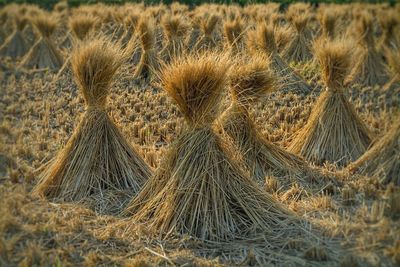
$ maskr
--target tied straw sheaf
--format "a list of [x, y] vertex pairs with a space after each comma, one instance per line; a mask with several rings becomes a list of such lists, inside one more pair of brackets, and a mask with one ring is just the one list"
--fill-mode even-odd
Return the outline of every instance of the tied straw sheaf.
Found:
[[53, 17], [46, 13], [42, 13], [32, 19], [32, 22], [40, 36], [40, 37], [23, 59], [20, 65], [25, 68], [30, 69], [49, 69], [54, 71], [58, 71], [63, 65], [63, 59], [61, 55], [56, 46], [51, 39], [51, 37], [56, 29], [58, 21]]
[[306, 159], [317, 164], [322, 164], [326, 161], [343, 166], [355, 160], [365, 152], [371, 142], [371, 135], [366, 127], [358, 116], [352, 105], [347, 99], [344, 92], [344, 82], [351, 64], [351, 47], [347, 42], [342, 40], [332, 41], [320, 40], [316, 45], [316, 53], [321, 69], [321, 73], [326, 89], [319, 97], [316, 102], [306, 125], [298, 132], [289, 148], [292, 152], [300, 154]]
[[279, 89], [285, 92], [290, 92], [302, 94], [306, 95], [312, 91], [312, 88], [305, 82], [303, 78], [299, 75], [283, 60], [278, 52], [275, 39], [275, 31], [273, 26], [263, 23], [253, 30], [248, 33], [247, 45], [249, 50], [253, 54], [265, 53], [269, 57], [270, 61], [270, 67], [274, 72], [276, 77], [281, 77], [278, 79]]
[[124, 138], [115, 124], [107, 113], [106, 108], [107, 97], [113, 81], [118, 70], [125, 60], [126, 56], [120, 48], [104, 38], [98, 38], [94, 40], [89, 40], [78, 44], [72, 53], [71, 63], [74, 76], [86, 102], [87, 108], [78, 126], [66, 145], [48, 165], [42, 173], [40, 181], [34, 190], [34, 194], [44, 196], [54, 200], [67, 201], [86, 202], [96, 205], [96, 209], [100, 212], [116, 212], [115, 208], [121, 208], [119, 203], [114, 202], [119, 195], [121, 202], [124, 198], [129, 198], [140, 190], [142, 186], [151, 174], [151, 170], [137, 152]]
[[0, 55], [9, 57], [14, 60], [23, 57], [29, 50], [28, 44], [22, 33], [25, 27], [29, 20], [24, 16], [17, 16], [16, 14], [13, 21], [14, 25], [14, 30], [12, 34], [7, 38], [0, 48]]
[[150, 178], [138, 196], [132, 200], [126, 211], [131, 216], [125, 233], [135, 233], [140, 222], [146, 228], [145, 232], [153, 237], [162, 239], [177, 235], [188, 235], [201, 240], [206, 244], [215, 245], [234, 240], [252, 240], [262, 247], [266, 244], [262, 236], [267, 235], [267, 240], [274, 240], [272, 247], [282, 249], [290, 238], [301, 236], [306, 240], [315, 237], [303, 228], [303, 221], [277, 203], [275, 199], [260, 188], [246, 173], [237, 162], [228, 140], [223, 139], [213, 129], [212, 124], [219, 114], [218, 110], [223, 90], [228, 84], [228, 74], [229, 62], [228, 57], [207, 52], [207, 55], [193, 55], [172, 63], [162, 70], [161, 81], [163, 88], [175, 101], [187, 124], [185, 130], [169, 148], [154, 176]]
[[255, 102], [261, 99], [277, 88], [277, 81], [275, 75], [267, 68], [269, 59], [261, 54], [249, 59], [239, 59], [236, 66], [232, 69], [230, 76], [230, 89], [232, 97], [232, 104], [223, 114], [219, 120], [223, 132], [231, 138], [243, 156], [246, 167], [250, 172], [251, 176], [261, 183], [265, 182], [265, 178], [270, 176], [279, 177], [280, 184], [287, 189], [290, 185], [299, 183], [304, 187], [308, 187], [322, 176], [318, 174], [316, 170], [312, 170], [304, 160], [297, 156], [269, 142], [258, 130], [250, 111]]

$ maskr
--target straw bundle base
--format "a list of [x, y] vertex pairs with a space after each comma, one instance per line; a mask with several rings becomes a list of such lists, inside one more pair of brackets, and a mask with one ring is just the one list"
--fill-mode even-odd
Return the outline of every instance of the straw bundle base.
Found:
[[100, 196], [104, 198], [107, 191], [119, 191], [130, 190], [131, 194], [137, 193], [151, 174], [151, 171], [144, 161], [126, 141], [121, 134], [116, 126], [111, 120], [105, 111], [99, 108], [93, 108], [89, 107], [77, 129], [65, 147], [49, 165], [42, 174], [40, 180], [33, 193], [37, 195], [47, 197], [51, 199], [65, 201], [84, 201], [95, 195]]
[[311, 60], [313, 57], [306, 38], [303, 36], [299, 34], [297, 34], [295, 38], [289, 43], [285, 49], [284, 48], [283, 55], [284, 57], [287, 62], [303, 62]]
[[369, 132], [357, 115], [354, 109], [348, 101], [342, 91], [334, 91], [329, 89], [323, 92], [315, 104], [315, 106], [307, 123], [301, 131], [296, 136], [289, 148], [290, 151], [301, 155], [306, 159], [317, 164], [322, 164], [326, 161], [334, 163], [340, 166], [344, 166], [349, 162], [355, 160], [365, 152], [371, 141]]
[[357, 61], [351, 71], [346, 81], [347, 84], [359, 84], [363, 86], [373, 86], [378, 85], [382, 86], [389, 81], [389, 77], [387, 73], [387, 69], [383, 60], [383, 59], [375, 49], [370, 49], [364, 48], [359, 50], [355, 57]]
[[311, 185], [321, 181], [322, 175], [317, 173], [317, 171], [308, 166], [308, 164], [298, 156], [286, 151], [279, 147], [271, 143], [257, 133], [256, 127], [250, 118], [248, 112], [241, 110], [236, 105], [232, 105], [221, 117], [220, 125], [224, 133], [232, 140], [243, 157], [244, 164], [250, 172], [251, 176], [257, 180], [260, 184], [265, 184], [265, 178], [271, 176], [278, 177], [281, 185], [284, 189], [288, 189], [291, 185], [300, 184], [304, 188], [310, 188]]
[[353, 171], [357, 170], [361, 173], [365, 175], [378, 177], [382, 183], [387, 184], [392, 182], [400, 187], [400, 124], [398, 121], [384, 137], [380, 139], [365, 153], [356, 161], [347, 167]]
[[16, 31], [9, 38], [8, 37], [0, 48], [0, 53], [2, 56], [6, 56], [11, 58], [14, 60], [23, 56], [29, 51], [28, 45], [21, 33], [22, 32]]
[[164, 62], [168, 63], [169, 62], [178, 57], [183, 53], [184, 49], [184, 42], [178, 39], [173, 39], [165, 46], [161, 52], [162, 57]]
[[277, 52], [273, 52], [271, 56], [271, 67], [276, 73], [277, 77], [280, 77], [279, 85], [280, 83], [280, 89], [284, 92], [291, 92], [301, 94], [307, 94], [311, 92], [312, 88], [285, 62]]
[[148, 50], [143, 50], [140, 56], [140, 61], [137, 66], [134, 73], [133, 78], [136, 79], [143, 79], [147, 81], [151, 80], [154, 75], [153, 75], [159, 68], [159, 64], [156, 52], [152, 49]]
[[264, 232], [271, 236], [271, 238], [278, 237], [290, 228], [296, 229], [295, 223], [296, 219], [270, 196], [259, 189], [257, 185], [244, 175], [242, 170], [228, 153], [228, 149], [210, 127], [206, 127], [187, 132], [178, 139], [167, 155], [157, 174], [152, 178], [139, 195], [130, 205], [128, 211], [133, 213], [132, 222], [145, 222], [150, 234], [164, 238], [174, 234], [183, 235], [189, 235], [203, 240], [222, 241], [247, 238]]
[[218, 50], [219, 47], [217, 43], [213, 37], [211, 36], [203, 36], [205, 35], [199, 37], [195, 46], [196, 47], [195, 51], [199, 52], [203, 51], [212, 50]]
[[41, 38], [31, 49], [24, 59], [21, 63], [22, 66], [29, 69], [37, 68], [38, 69], [43, 69], [47, 68], [51, 70], [59, 70], [63, 65], [63, 60], [61, 56], [57, 50], [52, 42], [47, 38]]

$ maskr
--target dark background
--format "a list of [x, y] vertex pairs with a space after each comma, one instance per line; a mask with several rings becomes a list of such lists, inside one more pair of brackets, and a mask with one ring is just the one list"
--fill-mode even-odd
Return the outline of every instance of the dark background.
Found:
[[[157, 4], [161, 2], [167, 4], [174, 2], [178, 2], [189, 5], [198, 5], [202, 3], [215, 3], [236, 4], [243, 5], [255, 3], [262, 3], [275, 2], [287, 4], [297, 2], [320, 3], [350, 3], [354, 2], [369, 3], [387, 3], [394, 4], [400, 0], [363, 0], [359, 1], [345, 0], [308, 0], [304, 1], [284, 0], [267, 1], [265, 0], [181, 0], [177, 1], [171, 0], [110, 0], [68, 0], [69, 6], [77, 6], [81, 4], [92, 4], [100, 2], [108, 4], [122, 4], [131, 2], [134, 3], [144, 2], [146, 4]], [[57, 0], [0, 0], [0, 5], [4, 5], [10, 3], [27, 3], [34, 4], [38, 5], [43, 8], [50, 9], [59, 1]]]

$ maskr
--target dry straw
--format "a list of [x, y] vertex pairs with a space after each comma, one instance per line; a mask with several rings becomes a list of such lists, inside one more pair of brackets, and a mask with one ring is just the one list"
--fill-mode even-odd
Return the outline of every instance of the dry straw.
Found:
[[261, 52], [266, 54], [270, 59], [270, 67], [274, 72], [276, 77], [279, 77], [278, 83], [280, 88], [283, 92], [290, 92], [303, 94], [307, 94], [313, 89], [282, 59], [277, 50], [277, 47], [275, 41], [275, 32], [272, 26], [265, 24], [261, 24], [254, 30], [249, 32], [247, 45], [250, 52], [257, 54], [257, 53]]
[[349, 68], [351, 64], [351, 49], [346, 41], [340, 40], [331, 42], [320, 40], [316, 45], [316, 55], [318, 58], [322, 73], [321, 74], [326, 89], [319, 97], [315, 104], [307, 123], [297, 134], [290, 147], [290, 150], [301, 155], [308, 160], [318, 164], [322, 164], [326, 161], [335, 163], [342, 166], [356, 159], [363, 154], [371, 142], [370, 133], [356, 113], [353, 106], [349, 102], [344, 92], [344, 88], [343, 84]]
[[400, 104], [400, 97], [399, 99], [400, 93], [400, 53], [397, 51], [393, 51], [388, 49], [386, 55], [390, 68], [390, 72], [391, 78], [388, 83], [383, 86], [381, 91], [382, 91], [384, 98], [384, 104], [383, 108], [384, 108], [386, 112], [392, 112], [392, 110], [397, 110]]
[[60, 1], [56, 4], [55, 4], [53, 9], [55, 9], [53, 10], [59, 13], [65, 13], [63, 12], [68, 11], [69, 6], [68, 5], [68, 1], [64, 0], [65, 1]]
[[335, 39], [335, 29], [337, 22], [337, 13], [331, 8], [326, 8], [318, 14], [318, 18], [321, 26], [322, 32], [321, 34], [322, 38], [328, 39], [331, 40]]
[[9, 57], [14, 60], [15, 60], [23, 56], [27, 53], [29, 49], [28, 44], [24, 37], [22, 32], [28, 22], [27, 18], [24, 16], [16, 16], [12, 19], [14, 19], [14, 30], [12, 34], [7, 38], [0, 48], [0, 55]]
[[385, 135], [378, 139], [376, 141], [371, 148], [356, 161], [349, 165], [348, 169], [352, 171], [357, 171], [365, 175], [377, 177], [383, 184], [393, 183], [398, 186], [400, 186], [400, 118], [398, 113], [391, 128]]
[[295, 15], [290, 19], [292, 26], [295, 30], [294, 35], [291, 40], [284, 49], [282, 53], [287, 62], [303, 62], [311, 60], [313, 56], [312, 55], [310, 47], [310, 43], [312, 36], [307, 26], [309, 18], [309, 14], [301, 14]]
[[219, 46], [218, 45], [215, 37], [216, 33], [215, 33], [219, 24], [221, 21], [221, 17], [216, 14], [206, 14], [200, 21], [200, 26], [201, 34], [196, 44], [196, 49], [197, 51], [206, 50], [212, 50]]
[[390, 10], [386, 10], [381, 12], [379, 18], [378, 16], [380, 23], [382, 32], [382, 36], [378, 45], [379, 48], [381, 52], [387, 52], [384, 50], [394, 50], [399, 49], [399, 41], [396, 36], [396, 31], [398, 27], [399, 23], [398, 13], [396, 11]]
[[387, 66], [376, 48], [375, 43], [373, 27], [373, 19], [371, 15], [367, 13], [363, 13], [360, 17], [356, 25], [356, 38], [359, 43], [358, 48], [354, 57], [353, 67], [350, 72], [349, 76], [346, 80], [346, 84], [358, 84], [362, 86], [367, 86], [384, 85], [388, 80]]
[[223, 27], [224, 33], [228, 46], [230, 49], [232, 55], [234, 55], [238, 54], [243, 51], [244, 28], [244, 25], [241, 19], [239, 17], [234, 19], [225, 22]]
[[150, 235], [163, 238], [176, 234], [181, 235], [187, 235], [204, 240], [219, 242], [234, 239], [242, 239], [265, 233], [272, 239], [281, 239], [284, 234], [290, 227], [297, 228], [290, 224], [295, 221], [294, 217], [277, 203], [272, 197], [265, 193], [246, 175], [233, 158], [227, 143], [214, 132], [211, 125], [217, 116], [223, 90], [227, 83], [227, 74], [228, 68], [227, 57], [207, 52], [205, 56], [194, 56], [176, 61], [162, 71], [162, 83], [165, 90], [175, 101], [178, 107], [184, 116], [187, 123], [187, 128], [171, 146], [163, 159], [157, 172], [148, 182], [137, 198], [132, 201], [128, 211], [134, 214], [130, 222], [140, 222], [145, 224]]
[[388, 61], [390, 68], [391, 66], [392, 77], [388, 83], [384, 85], [382, 91], [386, 93], [386, 94], [390, 96], [397, 97], [400, 95], [400, 54], [397, 50], [397, 52], [388, 52], [387, 57], [388, 55]]
[[140, 19], [140, 15], [136, 13], [129, 13], [124, 19], [124, 23], [125, 31], [121, 39], [121, 44], [122, 48], [123, 48], [127, 47], [129, 43], [134, 41], [133, 36], [135, 36], [137, 26]]
[[[93, 16], [86, 14], [78, 14], [70, 18], [69, 23], [69, 27], [72, 33], [73, 38], [72, 40], [72, 44], [74, 47], [78, 43], [92, 37], [95, 28], [98, 24], [98, 20]], [[64, 74], [71, 78], [70, 72], [71, 66], [70, 57], [68, 57], [62, 67], [59, 71], [55, 80], [60, 80], [58, 79]], [[67, 36], [62, 45], [65, 47], [71, 47], [71, 40], [69, 36]]]
[[89, 37], [91, 32], [95, 27], [98, 22], [98, 20], [93, 16], [85, 14], [79, 14], [70, 18], [69, 25], [71, 31], [76, 41], [82, 41]]
[[228, 110], [222, 115], [219, 121], [224, 133], [232, 139], [239, 151], [243, 156], [244, 162], [252, 177], [261, 183], [265, 182], [265, 178], [269, 176], [279, 177], [281, 185], [287, 188], [294, 183], [299, 183], [306, 185], [305, 181], [308, 177], [310, 183], [318, 175], [301, 158], [284, 150], [265, 139], [257, 128], [250, 111], [250, 107], [254, 105], [256, 101], [265, 96], [276, 88], [276, 80], [274, 76], [266, 67], [267, 58], [260, 55], [252, 59], [243, 59], [239, 61], [230, 74], [230, 86], [232, 98], [232, 103]]
[[159, 68], [159, 61], [156, 49], [156, 36], [154, 23], [148, 16], [143, 16], [140, 20], [138, 24], [137, 33], [140, 40], [141, 45], [140, 60], [135, 70], [133, 78], [138, 79], [151, 80], [155, 73]]
[[48, 14], [42, 13], [31, 19], [33, 23], [40, 36], [39, 40], [38, 40], [30, 50], [21, 63], [21, 66], [30, 69], [34, 68], [43, 69], [47, 68], [51, 70], [58, 70], [62, 67], [63, 63], [63, 59], [61, 55], [55, 45], [50, 38], [54, 32], [57, 26], [57, 20], [53, 17]]
[[202, 20], [201, 16], [196, 15], [196, 13], [192, 12], [188, 14], [191, 19], [191, 30], [187, 45], [188, 50], [190, 51], [194, 51], [198, 48], [196, 47], [201, 35], [200, 25]]
[[113, 199], [106, 199], [107, 195], [111, 197], [116, 194], [128, 193], [130, 195], [137, 193], [151, 174], [149, 167], [122, 135], [117, 127], [107, 113], [106, 108], [107, 97], [111, 86], [117, 72], [123, 62], [124, 58], [120, 48], [103, 38], [81, 43], [73, 51], [71, 63], [76, 82], [81, 90], [87, 106], [86, 110], [81, 121], [66, 145], [49, 164], [41, 175], [40, 181], [34, 190], [34, 194], [47, 197], [51, 199], [66, 201], [84, 201], [93, 200], [94, 205], [104, 204], [97, 208], [102, 212], [112, 212], [108, 209], [108, 205], [115, 204]]
[[162, 25], [164, 30], [164, 34], [166, 38], [166, 42], [163, 49], [161, 53], [164, 61], [169, 62], [174, 59], [181, 56], [185, 51], [186, 47], [185, 46], [185, 39], [189, 29], [189, 25], [187, 24], [185, 20], [182, 16], [176, 15], [171, 17], [170, 15], [165, 15], [162, 20]]

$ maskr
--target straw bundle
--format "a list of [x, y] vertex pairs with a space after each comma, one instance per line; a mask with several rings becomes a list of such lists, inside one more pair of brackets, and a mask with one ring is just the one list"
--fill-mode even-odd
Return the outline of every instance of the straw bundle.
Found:
[[292, 17], [290, 21], [295, 30], [294, 36], [288, 44], [284, 49], [282, 53], [287, 62], [302, 62], [307, 61], [312, 59], [312, 54], [310, 48], [310, 41], [312, 36], [307, 27], [308, 19], [309, 19], [307, 14], [298, 15]]
[[372, 16], [366, 13], [359, 17], [356, 29], [357, 40], [360, 42], [356, 53], [354, 57], [353, 67], [350, 72], [349, 76], [346, 80], [346, 84], [357, 84], [364, 86], [384, 85], [388, 81], [387, 68], [381, 56], [378, 52], [375, 46], [373, 27], [373, 21]]
[[121, 44], [122, 48], [126, 48], [130, 41], [131, 43], [132, 38], [135, 34], [136, 28], [140, 19], [140, 15], [135, 13], [131, 14], [129, 14], [129, 15], [125, 17], [124, 22], [125, 28], [125, 32], [121, 39]]
[[368, 130], [357, 115], [354, 109], [345, 96], [343, 83], [351, 63], [351, 57], [349, 45], [344, 41], [335, 41], [331, 42], [319, 41], [316, 46], [317, 55], [322, 71], [322, 79], [327, 89], [320, 95], [304, 128], [298, 132], [289, 149], [293, 152], [301, 155], [308, 160], [322, 165], [325, 161], [334, 162], [341, 166], [346, 165], [347, 163], [356, 159], [365, 152], [371, 141], [370, 135]]
[[149, 80], [153, 77], [153, 72], [157, 71], [159, 67], [158, 57], [155, 49], [156, 41], [155, 30], [153, 22], [146, 17], [142, 17], [139, 21], [137, 31], [141, 44], [141, 49], [140, 60], [135, 70], [133, 78], [137, 79], [141, 78], [145, 80]]
[[316, 175], [301, 158], [282, 149], [266, 140], [259, 132], [250, 112], [250, 107], [254, 105], [256, 101], [275, 89], [276, 84], [276, 80], [274, 76], [266, 67], [266, 63], [268, 59], [260, 55], [246, 63], [241, 61], [239, 62], [230, 75], [230, 84], [232, 99], [232, 104], [220, 118], [219, 123], [224, 132], [232, 139], [239, 151], [243, 156], [244, 162], [252, 177], [262, 184], [267, 176], [282, 177], [282, 185], [286, 188], [293, 183], [300, 182], [306, 177], [315, 178]]
[[179, 16], [175, 16], [171, 17], [169, 15], [165, 15], [162, 21], [164, 32], [166, 39], [166, 44], [163, 49], [161, 53], [165, 62], [169, 62], [173, 59], [182, 55], [183, 52], [185, 52], [185, 38], [187, 33], [189, 29], [189, 25], [185, 21], [183, 17]]
[[303, 94], [307, 94], [313, 89], [282, 59], [277, 50], [277, 47], [275, 41], [275, 35], [273, 27], [265, 24], [262, 24], [254, 30], [249, 32], [248, 37], [248, 41], [247, 46], [251, 52], [256, 54], [260, 52], [264, 53], [269, 56], [271, 69], [274, 71], [276, 77], [280, 77], [278, 81], [279, 86], [282, 91], [287, 92], [291, 92]]
[[388, 61], [390, 68], [391, 66], [392, 77], [390, 81], [386, 84], [383, 86], [383, 90], [385, 93], [389, 93], [394, 96], [399, 96], [400, 92], [400, 53], [398, 52], [389, 52], [388, 55]]
[[63, 63], [63, 59], [56, 47], [50, 38], [55, 30], [57, 25], [57, 21], [49, 15], [41, 14], [31, 20], [40, 35], [39, 39], [30, 50], [21, 63], [21, 66], [28, 68], [35, 68], [42, 69], [47, 68], [51, 70], [58, 70], [62, 67]]
[[[91, 33], [93, 32], [93, 28], [97, 25], [98, 21], [95, 17], [85, 14], [78, 14], [70, 18], [69, 23], [69, 27], [72, 33], [73, 38], [72, 43], [76, 43], [81, 42], [91, 37]], [[69, 79], [72, 79], [71, 70], [71, 66], [70, 57], [68, 57], [59, 71], [55, 80], [58, 80], [63, 74], [67, 75]], [[71, 47], [71, 40], [68, 35], [62, 44], [63, 47]]]
[[371, 148], [356, 161], [348, 166], [349, 171], [357, 171], [362, 174], [371, 176], [378, 177], [382, 183], [386, 184], [391, 183], [400, 186], [400, 118], [398, 113], [396, 119], [390, 130], [383, 136], [376, 141]]
[[192, 27], [191, 31], [187, 45], [187, 48], [191, 51], [195, 50], [201, 34], [200, 26], [202, 18], [200, 16], [196, 16], [195, 13], [189, 13], [189, 15], [191, 18], [191, 27]]
[[326, 9], [322, 12], [318, 14], [320, 15], [318, 17], [322, 30], [322, 38], [328, 39], [329, 40], [333, 40], [335, 37], [335, 29], [337, 17], [337, 13], [334, 11], [330, 9]]
[[54, 10], [55, 11], [59, 13], [63, 13], [63, 12], [68, 10], [69, 6], [68, 5], [68, 1], [61, 1], [56, 4], [55, 4], [53, 8]]
[[398, 26], [399, 22], [398, 15], [399, 14], [394, 11], [385, 11], [379, 16], [379, 20], [381, 25], [382, 33], [383, 31], [382, 36], [378, 45], [379, 49], [384, 52], [385, 52], [386, 49], [392, 50], [399, 49], [399, 41], [396, 37], [396, 30]]
[[244, 27], [242, 22], [240, 18], [236, 18], [236, 19], [225, 22], [223, 27], [224, 31], [224, 35], [226, 39], [232, 55], [233, 55], [237, 54], [243, 50], [243, 41]]
[[86, 39], [86, 38], [90, 36], [90, 33], [98, 22], [96, 18], [90, 15], [79, 14], [72, 17], [71, 18], [69, 22], [69, 26], [74, 37], [77, 41], [82, 41]]
[[234, 239], [241, 239], [256, 235], [261, 232], [267, 232], [270, 238], [279, 237], [288, 226], [291, 221], [291, 215], [276, 203], [272, 197], [261, 191], [245, 174], [233, 158], [228, 146], [214, 131], [211, 126], [216, 117], [223, 89], [227, 82], [227, 72], [228, 68], [226, 58], [209, 53], [208, 55], [187, 58], [183, 60], [176, 61], [162, 72], [162, 83], [164, 88], [173, 99], [184, 116], [188, 126], [185, 131], [173, 144], [163, 160], [155, 176], [151, 178], [139, 195], [132, 202], [127, 211], [134, 213], [131, 221], [145, 223], [150, 234], [158, 237], [165, 238], [173, 234], [188, 235], [204, 240], [210, 240], [218, 242]]
[[12, 34], [7, 38], [0, 48], [0, 55], [9, 57], [14, 60], [15, 60], [23, 56], [28, 52], [29, 48], [27, 42], [23, 36], [22, 32], [26, 25], [28, 21], [25, 16], [20, 16], [22, 17], [14, 16], [14, 30]]
[[221, 20], [221, 19], [218, 15], [214, 14], [206, 16], [200, 21], [200, 25], [201, 35], [196, 45], [196, 49], [197, 51], [202, 50], [208, 50], [213, 49], [217, 47], [217, 43], [215, 39], [215, 32], [217, 27]]
[[[94, 197], [95, 203], [99, 201], [108, 205], [113, 202], [103, 198], [111, 191], [119, 194], [126, 192], [131, 195], [138, 192], [151, 173], [149, 168], [144, 161], [123, 137], [118, 128], [107, 114], [106, 107], [107, 97], [112, 81], [124, 58], [120, 49], [109, 41], [99, 37], [99, 39], [78, 44], [72, 55], [71, 63], [76, 82], [83, 94], [87, 107], [82, 119], [66, 145], [48, 165], [41, 175], [40, 181], [34, 190], [34, 194], [47, 197], [51, 199], [67, 201], [89, 201]], [[104, 205], [100, 210], [103, 212]]]

